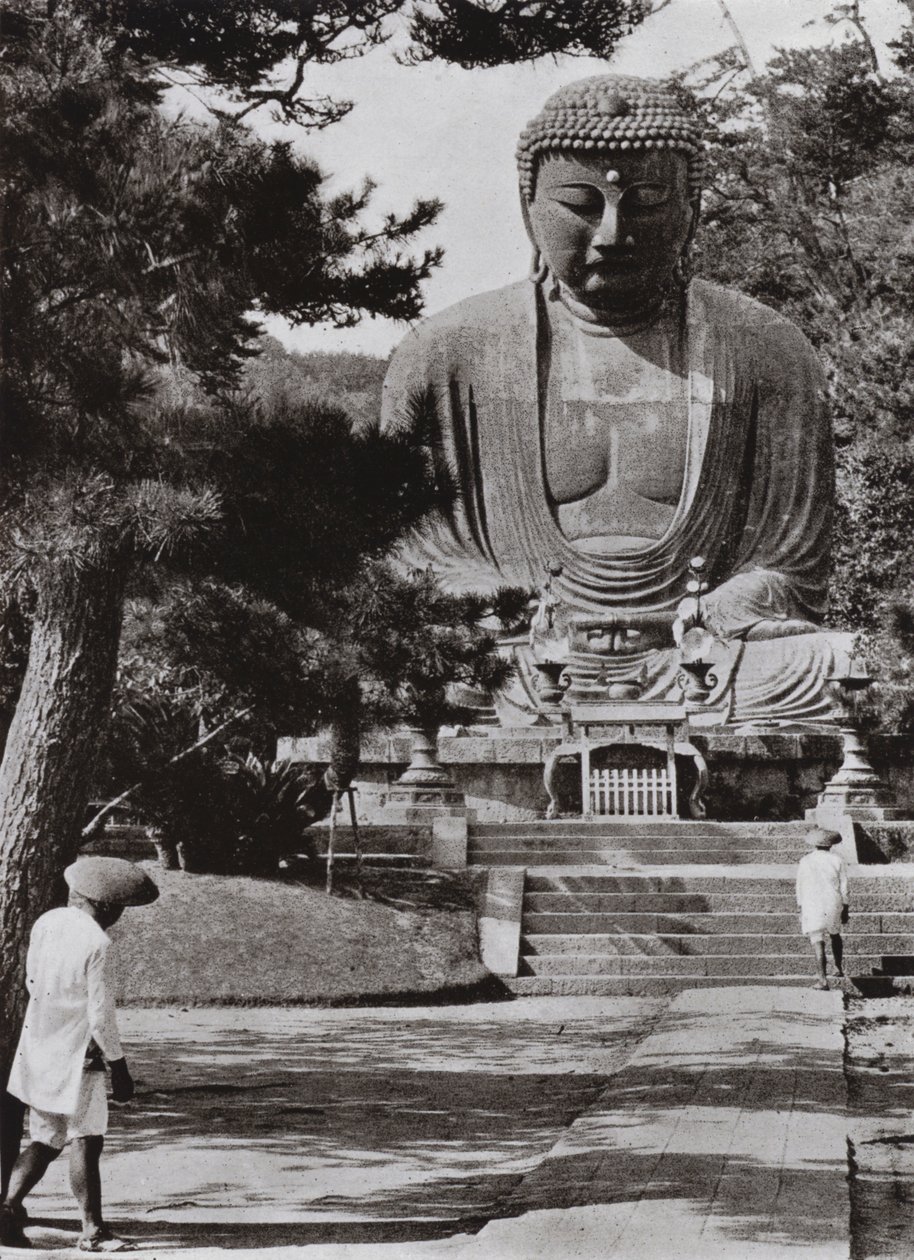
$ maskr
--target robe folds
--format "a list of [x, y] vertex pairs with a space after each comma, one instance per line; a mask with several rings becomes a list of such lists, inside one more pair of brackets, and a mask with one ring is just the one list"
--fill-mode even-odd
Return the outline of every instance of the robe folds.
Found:
[[712, 592], [709, 611], [721, 637], [738, 637], [765, 618], [819, 622], [824, 616], [834, 481], [833, 452], [823, 376], [810, 344], [790, 321], [744, 295], [696, 279], [684, 296], [682, 329], [688, 370], [688, 434], [682, 491], [668, 530], [661, 539], [635, 550], [605, 554], [584, 553], [562, 535], [548, 490], [543, 435], [550, 358], [549, 299], [542, 286], [526, 281], [463, 301], [415, 327], [395, 351], [384, 386], [381, 423], [389, 430], [408, 424], [418, 398], [434, 399], [437, 429], [429, 445], [458, 492], [447, 518], [415, 535], [405, 551], [408, 564], [434, 567], [446, 589], [490, 591], [500, 585], [541, 586], [547, 563], [563, 566], [553, 591], [570, 611], [583, 614], [672, 612], [685, 594], [689, 558], [703, 555]]

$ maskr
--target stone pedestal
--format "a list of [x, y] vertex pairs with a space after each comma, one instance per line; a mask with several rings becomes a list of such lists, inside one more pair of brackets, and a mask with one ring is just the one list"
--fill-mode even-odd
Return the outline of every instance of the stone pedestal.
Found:
[[843, 818], [860, 820], [883, 821], [903, 818], [903, 811], [898, 808], [892, 792], [872, 766], [862, 737], [854, 727], [842, 726], [841, 731], [843, 758], [840, 768], [824, 787], [815, 809], [807, 811], [807, 819], [822, 825], [838, 825]]
[[464, 802], [463, 793], [458, 789], [450, 775], [438, 761], [436, 735], [427, 731], [415, 731], [410, 749], [411, 759], [407, 768], [392, 787], [389, 796], [389, 802], [395, 806], [422, 807], [453, 807], [462, 806]]

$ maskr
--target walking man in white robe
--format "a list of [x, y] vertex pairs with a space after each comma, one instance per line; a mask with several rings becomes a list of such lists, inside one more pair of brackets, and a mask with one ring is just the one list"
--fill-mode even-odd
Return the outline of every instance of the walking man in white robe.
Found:
[[821, 990], [828, 989], [825, 942], [829, 936], [837, 975], [843, 976], [843, 942], [841, 931], [849, 916], [847, 871], [843, 858], [831, 849], [842, 841], [838, 832], [815, 828], [807, 834], [806, 841], [813, 849], [800, 860], [797, 873], [796, 894], [801, 917], [801, 930], [811, 942], [816, 962], [817, 978], [814, 988]]
[[116, 1251], [129, 1246], [109, 1231], [102, 1216], [100, 1162], [108, 1116], [105, 1064], [111, 1071], [112, 1096], [116, 1102], [129, 1102], [135, 1090], [118, 1035], [111, 963], [111, 942], [105, 930], [117, 922], [126, 906], [148, 904], [159, 895], [155, 884], [137, 866], [117, 858], [87, 857], [66, 868], [65, 877], [70, 890], [68, 907], [54, 909], [39, 917], [32, 930], [27, 961], [27, 983], [30, 999], [8, 1084], [9, 1092], [28, 1105], [30, 1142], [13, 1167], [7, 1196], [0, 1208], [0, 1246], [29, 1248], [23, 1227], [27, 1218], [23, 1202], [70, 1139], [70, 1184], [82, 1214], [82, 1232], [77, 1246], [83, 1251]]

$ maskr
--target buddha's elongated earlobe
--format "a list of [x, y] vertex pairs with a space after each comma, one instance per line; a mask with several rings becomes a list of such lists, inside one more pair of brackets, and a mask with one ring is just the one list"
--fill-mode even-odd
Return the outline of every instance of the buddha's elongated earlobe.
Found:
[[530, 216], [529, 204], [522, 192], [521, 197], [521, 207], [522, 219], [533, 250], [529, 275], [530, 281], [535, 284], [543, 284], [549, 275], [549, 270], [534, 234]]
[[694, 198], [692, 204], [692, 218], [687, 238], [674, 268], [673, 277], [675, 284], [683, 290], [687, 288], [693, 276], [692, 248], [700, 214], [700, 198]]
[[693, 270], [690, 241], [683, 249], [676, 262], [673, 272], [673, 278], [676, 285], [683, 289], [687, 288], [692, 278]]

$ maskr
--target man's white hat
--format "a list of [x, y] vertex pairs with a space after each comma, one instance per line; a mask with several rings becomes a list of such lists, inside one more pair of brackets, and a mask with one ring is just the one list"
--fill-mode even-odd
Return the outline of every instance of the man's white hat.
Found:
[[842, 840], [841, 834], [835, 831], [821, 828], [814, 828], [807, 833], [805, 837], [805, 843], [811, 847], [829, 849], [835, 845], [840, 844]]

